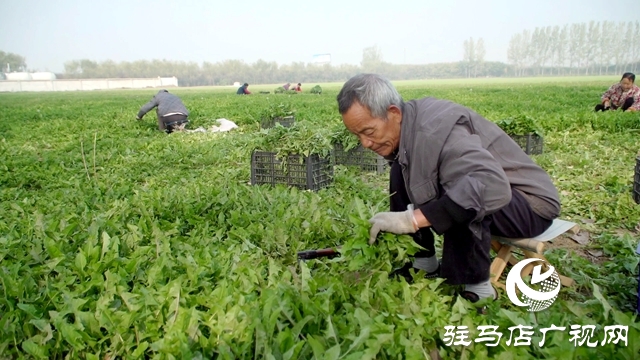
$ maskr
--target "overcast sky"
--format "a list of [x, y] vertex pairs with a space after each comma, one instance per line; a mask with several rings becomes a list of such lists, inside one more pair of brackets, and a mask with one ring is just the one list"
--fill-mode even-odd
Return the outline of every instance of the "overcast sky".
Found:
[[506, 49], [511, 36], [526, 29], [591, 21], [640, 21], [640, 0], [492, 0], [400, 0], [394, 1], [348, 0], [299, 1], [281, 0], [198, 1], [194, 0], [117, 0], [101, 1], [79, 0], [0, 0], [0, 50], [25, 56], [29, 69], [62, 72], [66, 61], [80, 59], [126, 61], [160, 59], [202, 62], [216, 62], [228, 59], [241, 59], [248, 63], [261, 59], [281, 64], [296, 61], [311, 62], [313, 54], [331, 53], [333, 64], [360, 63], [363, 48], [376, 44], [382, 51], [384, 60], [393, 63], [421, 63], [455, 61], [462, 60], [462, 42], [469, 37], [485, 39], [486, 60], [506, 61]]

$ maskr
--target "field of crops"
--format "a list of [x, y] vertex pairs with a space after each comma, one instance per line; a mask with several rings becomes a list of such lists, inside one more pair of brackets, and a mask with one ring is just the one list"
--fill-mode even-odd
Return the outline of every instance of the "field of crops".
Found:
[[[259, 94], [256, 87], [252, 96], [235, 96], [235, 89], [174, 89], [191, 111], [191, 129], [213, 125], [216, 118], [228, 118], [241, 126], [228, 133], [160, 133], [152, 111], [140, 123], [135, 120], [136, 112], [157, 90], [67, 93], [0, 94], [0, 353], [0, 358], [85, 359], [145, 358], [170, 359], [238, 358], [297, 359], [425, 359], [435, 354], [452, 359], [585, 358], [636, 359], [640, 357], [640, 323], [634, 315], [637, 285], [640, 208], [631, 198], [635, 159], [640, 146], [640, 114], [591, 112], [601, 93], [617, 79], [588, 81], [430, 84], [413, 82], [397, 86], [405, 101], [430, 95], [464, 104], [493, 121], [525, 114], [539, 122], [544, 132], [544, 154], [532, 156], [550, 174], [561, 194], [563, 218], [579, 223], [591, 236], [585, 247], [565, 238], [565, 246], [552, 245], [546, 257], [565, 275], [575, 278], [577, 287], [560, 291], [560, 298], [548, 309], [533, 314], [512, 305], [503, 291], [484, 316], [441, 280], [419, 280], [411, 285], [387, 276], [416, 250], [409, 237], [384, 234], [375, 247], [368, 246], [368, 220], [375, 212], [388, 210], [387, 176], [337, 165], [332, 185], [315, 193], [286, 186], [250, 185], [250, 160], [253, 149], [266, 146], [276, 132], [291, 136], [288, 142], [274, 145], [285, 151], [325, 151], [331, 147], [328, 138], [341, 124], [335, 100], [339, 87], [324, 87], [323, 94]], [[301, 130], [259, 129], [263, 110], [283, 104], [293, 109]], [[296, 251], [343, 245], [344, 257], [297, 262]], [[628, 325], [628, 343], [602, 344], [606, 325]], [[447, 326], [468, 326], [470, 345], [447, 346]], [[503, 336], [496, 347], [477, 341], [480, 325], [496, 325]], [[594, 346], [572, 339], [571, 325], [594, 325]], [[509, 327], [529, 325], [534, 333], [529, 344], [511, 342]], [[547, 332], [543, 345], [541, 329], [554, 325], [567, 330]]]

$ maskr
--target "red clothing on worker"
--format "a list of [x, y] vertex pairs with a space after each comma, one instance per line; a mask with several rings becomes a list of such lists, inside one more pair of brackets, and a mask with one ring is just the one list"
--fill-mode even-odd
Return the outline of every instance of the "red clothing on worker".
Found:
[[640, 110], [640, 89], [637, 85], [633, 84], [631, 88], [627, 92], [623, 91], [622, 86], [618, 83], [611, 86], [602, 96], [601, 100], [609, 99], [610, 102], [613, 108], [617, 108], [622, 107], [626, 100], [633, 97], [633, 103], [630, 108], [632, 108], [635, 110]]

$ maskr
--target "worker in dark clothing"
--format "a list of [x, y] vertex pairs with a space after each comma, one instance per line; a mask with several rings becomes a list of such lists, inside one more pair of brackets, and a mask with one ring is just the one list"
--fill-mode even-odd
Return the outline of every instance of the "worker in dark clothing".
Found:
[[[473, 302], [483, 298], [497, 298], [497, 294], [490, 282], [490, 254], [491, 234], [512, 238], [528, 238], [538, 236], [549, 228], [561, 211], [558, 192], [548, 174], [539, 166], [499, 127], [468, 108], [452, 102], [429, 97], [405, 102], [388, 80], [373, 74], [359, 74], [347, 81], [337, 97], [339, 111], [347, 129], [358, 137], [363, 147], [370, 149], [390, 161], [390, 212], [379, 212], [370, 219], [370, 244], [375, 243], [378, 233], [410, 234], [416, 243], [425, 249], [414, 255], [415, 259], [393, 273], [409, 280], [421, 269], [427, 278], [442, 277], [451, 285], [464, 285], [461, 296]], [[433, 232], [444, 235], [441, 262], [436, 257]]]
[[252, 93], [248, 90], [249, 83], [248, 85], [248, 83], [244, 83], [241, 87], [238, 88], [237, 93], [239, 95], [247, 95]]
[[169, 133], [174, 131], [183, 129], [189, 121], [187, 119], [189, 112], [179, 97], [163, 89], [158, 92], [150, 101], [141, 107], [137, 115], [136, 119], [141, 120], [151, 109], [156, 108], [159, 130]]

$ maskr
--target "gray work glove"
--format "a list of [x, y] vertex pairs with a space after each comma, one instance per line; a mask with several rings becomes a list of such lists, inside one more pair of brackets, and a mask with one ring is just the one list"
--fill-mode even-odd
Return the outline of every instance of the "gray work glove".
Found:
[[408, 234], [417, 232], [417, 227], [414, 222], [414, 216], [413, 214], [414, 208], [412, 204], [410, 204], [407, 210], [402, 212], [381, 212], [374, 215], [369, 221], [372, 225], [370, 232], [369, 244], [371, 245], [375, 243], [377, 235], [381, 231], [397, 234]]

